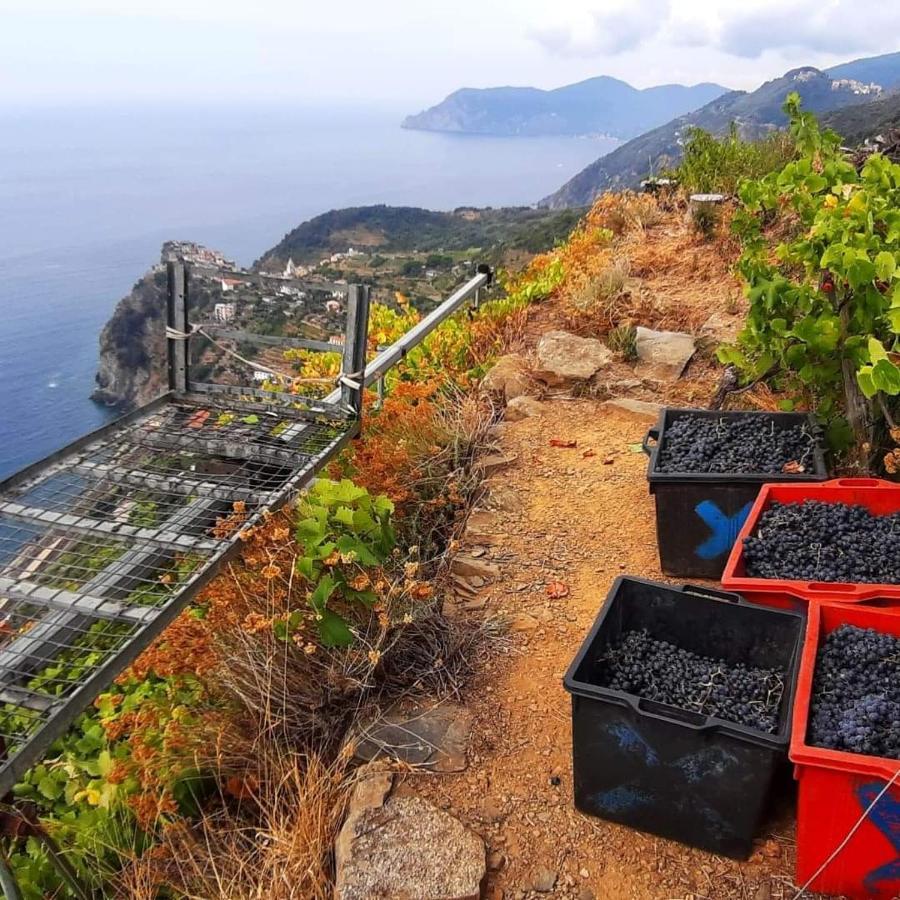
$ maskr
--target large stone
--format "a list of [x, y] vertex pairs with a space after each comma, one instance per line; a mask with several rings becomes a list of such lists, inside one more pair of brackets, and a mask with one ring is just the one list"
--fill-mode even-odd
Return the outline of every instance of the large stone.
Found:
[[636, 330], [636, 349], [638, 360], [635, 371], [639, 377], [662, 382], [674, 382], [680, 377], [696, 349], [695, 338], [688, 334], [679, 332], [659, 332], [639, 326]]
[[507, 403], [514, 399], [528, 394], [531, 390], [533, 385], [524, 359], [517, 354], [509, 354], [499, 358], [494, 365], [486, 374], [482, 380], [481, 385], [482, 389], [489, 392], [502, 395]]
[[711, 314], [700, 330], [700, 337], [714, 345], [730, 343], [734, 342], [745, 323], [742, 315], [728, 313], [723, 310], [717, 310]]
[[630, 417], [639, 421], [656, 422], [659, 418], [663, 405], [658, 403], [629, 398], [621, 398], [607, 401], [603, 404], [604, 408], [626, 414]]
[[613, 360], [613, 353], [599, 340], [582, 337], [562, 331], [552, 331], [544, 334], [538, 343], [537, 352], [538, 365], [535, 376], [549, 385], [559, 386], [588, 381]]
[[471, 713], [463, 707], [446, 702], [436, 705], [415, 706], [410, 709], [391, 711], [364, 728], [358, 739], [355, 752], [357, 758], [363, 760], [391, 759], [445, 773], [463, 771], [467, 764], [466, 752], [471, 728]]
[[354, 813], [346, 820], [335, 845], [336, 865], [335, 900], [478, 900], [486, 873], [486, 852], [483, 840], [452, 816], [417, 796], [390, 797], [383, 805]]
[[520, 396], [514, 398], [508, 402], [505, 413], [505, 419], [508, 421], [517, 421], [532, 417], [539, 417], [543, 415], [545, 405], [533, 397], [527, 396]]
[[501, 575], [499, 567], [487, 561], [464, 554], [457, 554], [451, 564], [451, 572], [455, 575], [464, 577], [473, 576], [481, 577], [487, 581], [492, 581]]
[[505, 469], [514, 463], [518, 457], [514, 456], [507, 456], [501, 453], [494, 453], [481, 456], [476, 460], [474, 468], [485, 478], [489, 478], [494, 473]]

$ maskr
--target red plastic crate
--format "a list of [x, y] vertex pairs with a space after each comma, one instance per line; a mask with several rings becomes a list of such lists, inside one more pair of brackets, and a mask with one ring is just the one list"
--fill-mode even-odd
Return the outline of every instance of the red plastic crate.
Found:
[[[790, 758], [794, 765], [798, 788], [796, 885], [807, 886], [810, 891], [842, 895], [852, 898], [891, 898], [900, 896], [900, 774], [900, 761], [812, 747], [806, 743], [811, 693], [818, 649], [826, 635], [844, 623], [900, 636], [900, 615], [864, 606], [813, 601], [810, 608], [794, 707]], [[897, 778], [841, 849], [866, 809], [896, 774]], [[833, 860], [815, 875], [836, 850]]]
[[780, 608], [802, 609], [812, 600], [851, 603], [878, 601], [880, 605], [900, 611], [900, 585], [894, 584], [814, 582], [746, 577], [744, 561], [744, 539], [754, 533], [763, 511], [773, 502], [798, 503], [808, 500], [861, 505], [876, 514], [887, 514], [900, 511], [900, 484], [877, 479], [845, 478], [814, 484], [767, 484], [763, 486], [736, 540], [722, 575], [721, 584], [724, 589], [741, 594], [750, 601]]

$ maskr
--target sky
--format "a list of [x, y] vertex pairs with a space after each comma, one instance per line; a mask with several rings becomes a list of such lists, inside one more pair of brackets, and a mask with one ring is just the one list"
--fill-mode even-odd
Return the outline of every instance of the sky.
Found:
[[317, 0], [0, 0], [0, 106], [95, 105], [165, 101], [174, 96], [190, 103], [332, 103], [342, 101], [414, 111], [437, 102], [457, 88], [515, 84], [550, 88], [598, 75], [613, 75], [640, 87], [663, 83], [714, 81], [732, 88], [750, 89], [799, 65], [826, 67], [849, 59], [900, 50], [900, 5], [894, 0], [557, 0], [351, 0], [327, 3]]

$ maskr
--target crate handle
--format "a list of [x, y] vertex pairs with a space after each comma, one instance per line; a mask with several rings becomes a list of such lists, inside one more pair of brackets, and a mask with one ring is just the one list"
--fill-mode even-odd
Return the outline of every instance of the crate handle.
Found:
[[642, 441], [641, 445], [644, 453], [650, 457], [652, 450], [650, 446], [650, 441], [658, 442], [659, 438], [659, 430], [658, 426], [652, 426], [647, 432]]
[[729, 592], [694, 584], [683, 584], [680, 590], [684, 593], [689, 593], [729, 602], [734, 603], [741, 603], [741, 597], [737, 594]]
[[639, 711], [651, 717], [670, 722], [674, 721], [696, 730], [699, 730], [707, 726], [707, 717], [700, 714], [681, 709], [640, 697], [637, 702], [637, 707]]
[[840, 478], [827, 483], [830, 485], [838, 487], [853, 488], [896, 488], [897, 485], [880, 479], [870, 478]]

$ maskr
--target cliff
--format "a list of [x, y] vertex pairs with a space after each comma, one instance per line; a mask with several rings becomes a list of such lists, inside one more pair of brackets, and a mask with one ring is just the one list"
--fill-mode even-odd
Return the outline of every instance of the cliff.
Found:
[[135, 284], [130, 293], [119, 302], [100, 335], [100, 356], [95, 389], [91, 396], [96, 402], [125, 410], [149, 401], [166, 389], [165, 353], [166, 272], [158, 269], [147, 273]]

